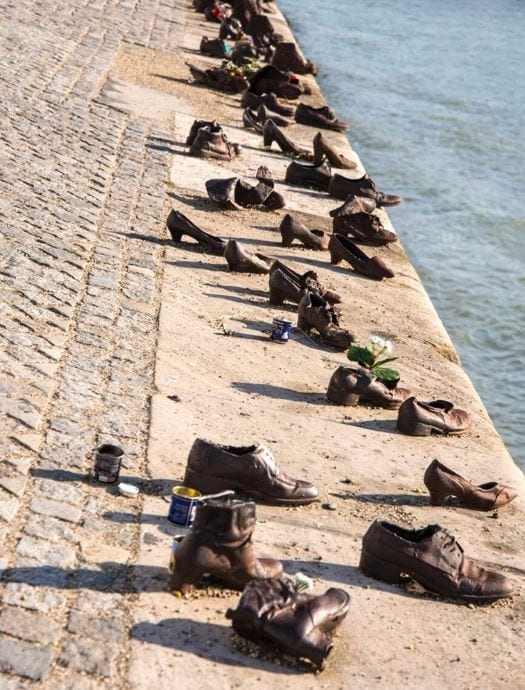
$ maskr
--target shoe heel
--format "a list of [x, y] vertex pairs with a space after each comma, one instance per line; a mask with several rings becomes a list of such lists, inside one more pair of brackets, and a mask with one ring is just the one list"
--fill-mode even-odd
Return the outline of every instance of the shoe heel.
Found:
[[447, 496], [447, 493], [438, 492], [434, 491], [434, 492], [430, 491], [430, 497], [429, 501], [430, 505], [435, 506], [441, 506], [445, 504], [445, 500]]
[[343, 258], [338, 256], [334, 253], [330, 252], [330, 263], [333, 265], [337, 265], [341, 263], [342, 259]]
[[266, 147], [270, 147], [274, 140], [274, 138], [271, 133], [267, 131], [266, 127], [263, 131], [263, 145], [266, 149]]
[[435, 428], [431, 426], [423, 423], [416, 423], [412, 431], [412, 435], [417, 436], [430, 436]]
[[182, 231], [175, 229], [173, 229], [168, 226], [167, 227], [173, 241], [176, 242], [180, 242], [182, 237], [184, 233]]
[[359, 566], [360, 570], [367, 576], [392, 584], [399, 584], [403, 582], [402, 572], [399, 567], [386, 561], [380, 560], [371, 555], [367, 551], [363, 550], [361, 554]]

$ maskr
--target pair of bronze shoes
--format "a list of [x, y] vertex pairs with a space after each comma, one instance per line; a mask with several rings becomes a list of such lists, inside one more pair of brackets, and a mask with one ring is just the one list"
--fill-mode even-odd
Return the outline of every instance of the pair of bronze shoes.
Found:
[[252, 185], [238, 176], [224, 179], [215, 179], [207, 180], [205, 184], [208, 195], [213, 201], [222, 207], [230, 209], [249, 208], [259, 208], [269, 210], [276, 210], [284, 207], [285, 201], [281, 194], [274, 189], [275, 185], [271, 171], [266, 166], [260, 166], [256, 173], [257, 184]]

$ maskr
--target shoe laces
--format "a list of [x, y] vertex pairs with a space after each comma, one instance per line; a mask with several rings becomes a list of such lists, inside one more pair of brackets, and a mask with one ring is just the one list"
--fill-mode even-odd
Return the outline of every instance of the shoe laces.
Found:
[[455, 553], [459, 551], [459, 553], [463, 554], [463, 549], [457, 541], [455, 537], [446, 529], [442, 527], [442, 546], [443, 550], [447, 550], [451, 553]]
[[275, 476], [278, 474], [278, 470], [275, 459], [271, 451], [264, 445], [260, 444], [257, 448], [257, 452], [260, 453], [260, 457], [262, 461], [265, 465], [271, 474]]

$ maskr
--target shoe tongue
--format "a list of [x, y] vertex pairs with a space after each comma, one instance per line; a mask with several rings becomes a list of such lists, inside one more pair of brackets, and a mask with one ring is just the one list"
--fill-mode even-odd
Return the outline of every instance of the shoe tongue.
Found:
[[273, 475], [277, 475], [278, 471], [274, 457], [270, 450], [263, 444], [259, 444], [256, 448], [255, 452], [260, 454], [260, 459], [265, 465], [269, 471]]

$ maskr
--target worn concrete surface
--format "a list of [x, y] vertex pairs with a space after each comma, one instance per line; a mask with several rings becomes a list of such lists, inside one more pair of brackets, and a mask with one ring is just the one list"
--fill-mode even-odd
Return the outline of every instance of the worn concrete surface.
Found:
[[[425, 468], [434, 456], [479, 483], [494, 478], [524, 489], [523, 478], [506, 451], [471, 383], [456, 362], [453, 347], [400, 245], [376, 250], [395, 268], [396, 279], [379, 284], [328, 263], [327, 254], [280, 246], [276, 229], [284, 212], [219, 212], [205, 196], [204, 181], [213, 176], [252, 175], [263, 162], [282, 180], [289, 159], [260, 150], [260, 136], [242, 129], [238, 99], [189, 84], [185, 60], [214, 63], [196, 54], [201, 35], [214, 36], [217, 28], [189, 9], [189, 0], [102, 2], [11, 2], [0, 6], [2, 143], [3, 153], [0, 237], [1, 314], [0, 463], [0, 688], [70, 688], [257, 687], [269, 682], [287, 688], [405, 687], [494, 688], [523, 685], [524, 596], [487, 607], [460, 606], [369, 580], [357, 571], [361, 536], [376, 516], [413, 526], [438, 522], [456, 534], [467, 553], [525, 583], [522, 497], [497, 516], [450, 507], [430, 508], [421, 478]], [[301, 570], [315, 577], [317, 593], [334, 584], [351, 592], [352, 606], [325, 671], [315, 676], [296, 666], [239, 649], [224, 614], [239, 594], [212, 590], [181, 600], [165, 589], [171, 535], [181, 531], [166, 520], [170, 488], [182, 478], [187, 453], [195, 435], [231, 443], [266, 442], [284, 470], [315, 482], [322, 494], [321, 503], [294, 509], [258, 506], [256, 552], [282, 559], [288, 573]], [[446, 397], [473, 413], [473, 430], [463, 437], [414, 439], [395, 433], [395, 413], [365, 408], [339, 408], [325, 403], [327, 379], [345, 356], [297, 332], [286, 347], [269, 342], [266, 331], [275, 315], [294, 317], [295, 309], [268, 305], [266, 277], [227, 273], [224, 259], [204, 254], [188, 242], [176, 246], [167, 240], [163, 219], [172, 204], [205, 229], [231, 237], [291, 263], [296, 269], [317, 268], [323, 282], [344, 294], [343, 321], [361, 340], [373, 332], [393, 339], [404, 383], [422, 399]], [[243, 156], [230, 164], [213, 164], [186, 156], [183, 141], [194, 117], [218, 117], [233, 140], [243, 143]], [[127, 452], [125, 475], [141, 486], [141, 497], [134, 502], [86, 479], [92, 448], [105, 439], [121, 444]], [[330, 227], [326, 212], [338, 203], [324, 195], [279, 184], [289, 207], [311, 227]], [[294, 124], [289, 136], [308, 147], [315, 130]], [[336, 504], [335, 512], [322, 509], [325, 500]], [[321, 102], [313, 79], [314, 94], [308, 102]], [[333, 140], [344, 147], [345, 137], [332, 134]], [[278, 29], [288, 31], [276, 13]]]

